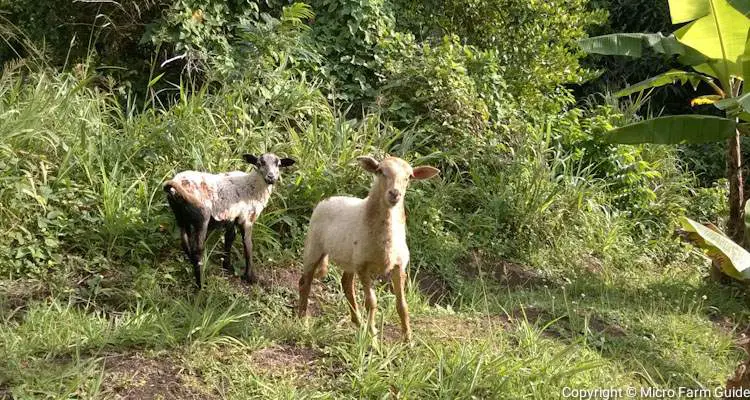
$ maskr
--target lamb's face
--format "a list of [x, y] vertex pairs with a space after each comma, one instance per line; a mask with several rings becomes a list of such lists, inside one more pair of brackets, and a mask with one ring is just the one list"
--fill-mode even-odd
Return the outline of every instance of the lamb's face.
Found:
[[412, 168], [410, 164], [402, 159], [395, 157], [387, 157], [383, 161], [379, 162], [370, 157], [359, 157], [358, 160], [361, 166], [368, 171], [376, 174], [376, 180], [375, 185], [379, 186], [377, 193], [381, 193], [383, 197], [382, 199], [386, 207], [394, 207], [402, 202], [409, 183], [410, 179], [426, 179], [437, 174], [439, 170], [433, 167], [427, 166], [423, 166]]
[[295, 160], [288, 158], [284, 158], [282, 159], [272, 153], [266, 153], [258, 157], [246, 153], [243, 157], [245, 161], [256, 166], [260, 174], [268, 185], [272, 185], [276, 183], [280, 177], [280, 169], [294, 164]]
[[396, 158], [387, 158], [379, 163], [379, 167], [376, 172], [377, 176], [376, 183], [381, 186], [381, 191], [384, 195], [383, 200], [387, 206], [392, 207], [397, 205], [402, 202], [408, 186], [410, 177], [412, 173], [412, 168], [406, 161]]

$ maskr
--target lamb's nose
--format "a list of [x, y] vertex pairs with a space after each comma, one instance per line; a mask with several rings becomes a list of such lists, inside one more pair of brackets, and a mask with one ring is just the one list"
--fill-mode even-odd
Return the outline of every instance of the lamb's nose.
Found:
[[399, 191], [395, 189], [392, 189], [388, 191], [389, 200], [390, 200], [395, 203], [396, 202], [399, 200], [401, 195]]

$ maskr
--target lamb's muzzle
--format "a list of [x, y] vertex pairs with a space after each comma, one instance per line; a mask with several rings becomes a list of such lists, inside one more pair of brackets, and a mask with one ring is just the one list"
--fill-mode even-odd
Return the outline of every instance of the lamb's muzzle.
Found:
[[411, 337], [408, 310], [404, 294], [409, 251], [406, 243], [404, 197], [410, 179], [427, 179], [439, 173], [439, 169], [429, 166], [411, 167], [406, 161], [395, 157], [389, 157], [380, 162], [370, 157], [358, 157], [358, 161], [361, 167], [377, 176], [366, 199], [338, 196], [323, 200], [314, 209], [305, 243], [304, 258], [304, 270], [299, 282], [300, 297], [298, 313], [300, 317], [306, 316], [310, 289], [313, 277], [322, 277], [326, 273], [329, 260], [338, 265], [344, 270], [341, 283], [350, 307], [350, 315], [353, 322], [360, 325], [354, 294], [354, 274], [358, 275], [363, 284], [365, 295], [365, 303], [368, 313], [368, 329], [375, 334], [374, 320], [376, 300], [372, 282], [377, 275], [390, 273], [404, 337], [408, 341]]

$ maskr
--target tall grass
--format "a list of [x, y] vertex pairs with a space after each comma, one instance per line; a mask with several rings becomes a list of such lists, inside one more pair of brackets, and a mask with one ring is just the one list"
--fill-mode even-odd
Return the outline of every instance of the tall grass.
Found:
[[[411, 396], [440, 398], [487, 397], [507, 391], [529, 398], [547, 398], [569, 382], [604, 382], [612, 372], [622, 384], [632, 379], [603, 358], [586, 336], [565, 344], [551, 339], [547, 332], [553, 322], [528, 320], [504, 331], [496, 316], [521, 301], [491, 283], [475, 287], [467, 259], [479, 253], [483, 268], [493, 272], [509, 260], [542, 272], [552, 285], [586, 272], [590, 259], [604, 266], [603, 279], [619, 276], [618, 267], [636, 272], [654, 260], [639, 248], [644, 239], [633, 235], [635, 220], [614, 208], [607, 183], [593, 175], [589, 166], [570, 157], [553, 142], [549, 126], [530, 126], [514, 120], [518, 143], [511, 145], [490, 131], [484, 137], [464, 136], [460, 145], [440, 152], [439, 139], [422, 131], [394, 128], [376, 112], [366, 112], [356, 120], [346, 118], [352, 110], [332, 108], [313, 82], [282, 72], [265, 80], [192, 90], [180, 85], [171, 100], [149, 102], [136, 112], [131, 101], [96, 85], [90, 77], [62, 73], [5, 69], [0, 82], [0, 277], [8, 283], [22, 277], [43, 282], [41, 295], [30, 294], [18, 307], [0, 307], [0, 391], [9, 386], [16, 397], [65, 395], [78, 391], [84, 397], [100, 397], [104, 353], [147, 350], [183, 354], [183, 362], [201, 371], [204, 379], [238, 398], [248, 393], [282, 397], [339, 395], [353, 397]], [[180, 252], [172, 218], [160, 191], [162, 182], [178, 170], [192, 169], [213, 171], [246, 170], [240, 154], [270, 151], [297, 158], [299, 167], [285, 174], [254, 230], [255, 258], [259, 269], [296, 268], [310, 212], [319, 199], [336, 194], [365, 195], [372, 179], [352, 162], [360, 154], [396, 154], [416, 164], [430, 163], [442, 168], [441, 179], [412, 184], [406, 199], [412, 264], [409, 302], [415, 314], [475, 340], [444, 339], [427, 329], [420, 332], [424, 339], [414, 348], [389, 344], [373, 347], [365, 332], [353, 332], [337, 320], [347, 314], [334, 271], [320, 300], [325, 313], [309, 326], [302, 326], [292, 315], [294, 288], [260, 287], [239, 290], [225, 279], [209, 279], [207, 289], [197, 296], [190, 291], [190, 271]], [[310, 387], [301, 387], [291, 381], [273, 385], [251, 366], [246, 354], [271, 344], [312, 347], [324, 355]], [[587, 318], [576, 311], [564, 288], [525, 294], [565, 314], [573, 327], [587, 326]], [[439, 308], [431, 307], [418, 289], [416, 273], [441, 277], [447, 297]], [[392, 296], [381, 289], [381, 328], [395, 320]], [[479, 312], [496, 328], [479, 331], [466, 328], [464, 317]], [[673, 330], [695, 323], [701, 310], [690, 310], [692, 320], [677, 322]], [[35, 377], [23, 370], [41, 371], [48, 362], [59, 366]], [[208, 252], [208, 275], [217, 274], [212, 250]], [[681, 176], [667, 161], [662, 168]], [[207, 248], [213, 250], [219, 237], [213, 236]], [[593, 289], [606, 293], [607, 282]], [[228, 360], [219, 355], [225, 350], [232, 354]], [[720, 364], [734, 356], [727, 351]]]

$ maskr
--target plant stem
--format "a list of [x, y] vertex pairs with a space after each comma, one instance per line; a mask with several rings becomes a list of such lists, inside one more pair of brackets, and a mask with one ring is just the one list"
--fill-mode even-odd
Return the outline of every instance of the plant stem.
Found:
[[738, 129], [735, 136], [728, 139], [726, 172], [729, 183], [729, 219], [727, 225], [727, 230], [730, 237], [738, 244], [743, 245], [745, 235], [744, 212], [743, 178], [740, 166], [741, 162], [740, 142], [741, 136]]

